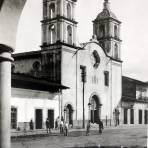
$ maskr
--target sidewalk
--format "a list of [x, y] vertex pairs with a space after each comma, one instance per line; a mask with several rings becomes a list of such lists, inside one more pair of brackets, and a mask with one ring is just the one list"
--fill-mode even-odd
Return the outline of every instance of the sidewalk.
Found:
[[[46, 129], [42, 129], [40, 130], [35, 130], [23, 131], [19, 131], [11, 132], [11, 138], [16, 138], [31, 137], [44, 137], [48, 136], [46, 137], [51, 136], [59, 136], [64, 134], [60, 134], [60, 130], [58, 129], [59, 130], [53, 129], [52, 129], [50, 133], [47, 133]], [[87, 130], [85, 129], [69, 129], [69, 133], [79, 132], [82, 133], [83, 133]], [[94, 130], [93, 128], [92, 130]]]

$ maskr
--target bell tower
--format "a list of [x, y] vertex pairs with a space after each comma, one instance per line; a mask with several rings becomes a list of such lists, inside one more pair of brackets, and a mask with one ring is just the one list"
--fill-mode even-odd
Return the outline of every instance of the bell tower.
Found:
[[43, 20], [41, 21], [42, 23], [42, 45], [51, 46], [49, 45], [56, 44], [57, 42], [61, 42], [70, 45], [75, 45], [76, 41], [76, 27], [77, 23], [75, 20], [75, 9], [76, 1], [78, 0], [43, 0]]
[[77, 0], [43, 0], [43, 20], [41, 21], [42, 25], [42, 43], [41, 47], [42, 53], [41, 51], [42, 57], [41, 59], [42, 63], [42, 75], [43, 77], [48, 79], [53, 82], [62, 83], [62, 68], [65, 58], [62, 57], [67, 53], [63, 52], [66, 50], [68, 55], [70, 55], [68, 51], [73, 50], [74, 52], [77, 48], [76, 47], [76, 31], [77, 23], [75, 20], [75, 8]]
[[97, 36], [97, 40], [99, 41], [101, 47], [105, 50], [108, 55], [109, 56], [117, 60], [120, 60], [121, 58], [121, 52], [120, 45], [121, 47], [120, 32], [120, 26], [121, 22], [119, 21], [115, 15], [110, 9], [110, 4], [108, 0], [104, 0], [104, 7], [102, 12], [98, 14], [97, 18], [93, 21], [93, 34]]

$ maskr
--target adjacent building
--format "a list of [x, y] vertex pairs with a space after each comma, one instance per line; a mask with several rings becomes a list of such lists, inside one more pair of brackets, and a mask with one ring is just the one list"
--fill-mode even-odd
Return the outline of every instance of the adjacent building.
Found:
[[146, 82], [144, 82], [130, 78], [122, 76], [122, 92], [121, 107], [122, 107], [121, 116], [122, 120], [121, 120], [123, 124], [148, 124], [148, 83]]

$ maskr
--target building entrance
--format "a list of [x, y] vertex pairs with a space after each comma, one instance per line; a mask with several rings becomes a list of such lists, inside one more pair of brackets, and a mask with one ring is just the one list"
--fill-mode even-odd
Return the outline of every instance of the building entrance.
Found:
[[102, 106], [99, 101], [99, 99], [95, 94], [91, 99], [90, 115], [90, 119], [91, 123], [98, 123], [98, 120], [100, 120], [101, 112], [101, 106]]
[[128, 120], [128, 109], [126, 108], [124, 108], [124, 124], [127, 124]]
[[54, 110], [48, 110], [48, 116], [50, 127], [50, 128], [54, 128]]
[[148, 110], [145, 110], [145, 112], [144, 117], [145, 115], [144, 122], [146, 124], [148, 124]]
[[11, 107], [11, 129], [16, 129], [17, 127], [17, 108], [13, 107]]
[[36, 109], [35, 112], [35, 117], [36, 129], [42, 129], [42, 122], [43, 121], [42, 117], [43, 119], [42, 114], [42, 109]]
[[73, 109], [71, 105], [69, 103], [64, 110], [65, 114], [65, 121], [69, 123], [71, 125], [73, 125]]

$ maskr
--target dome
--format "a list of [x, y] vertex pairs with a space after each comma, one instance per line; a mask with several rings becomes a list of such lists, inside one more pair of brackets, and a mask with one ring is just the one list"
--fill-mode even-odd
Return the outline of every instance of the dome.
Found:
[[114, 13], [107, 9], [105, 9], [100, 13], [99, 13], [96, 19], [97, 20], [105, 19], [109, 18], [113, 18], [113, 19], [117, 20], [117, 18]]
[[109, 4], [108, 0], [104, 0], [104, 8], [102, 12], [98, 14], [98, 15], [96, 19], [96, 20], [100, 20], [109, 18], [113, 18], [113, 19], [117, 20], [117, 18], [115, 14], [110, 10], [110, 2]]

